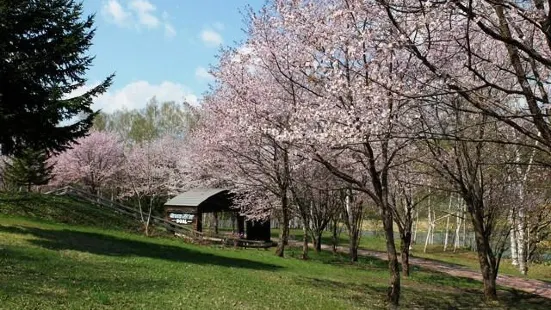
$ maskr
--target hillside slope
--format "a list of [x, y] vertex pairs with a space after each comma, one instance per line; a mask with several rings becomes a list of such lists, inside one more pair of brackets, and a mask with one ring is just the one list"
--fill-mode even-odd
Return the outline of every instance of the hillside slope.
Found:
[[12, 216], [36, 219], [44, 221], [74, 225], [87, 226], [110, 229], [137, 230], [139, 226], [134, 219], [123, 216], [97, 206], [93, 206], [86, 203], [69, 197], [32, 193], [10, 193], [0, 192], [0, 214], [6, 216]]

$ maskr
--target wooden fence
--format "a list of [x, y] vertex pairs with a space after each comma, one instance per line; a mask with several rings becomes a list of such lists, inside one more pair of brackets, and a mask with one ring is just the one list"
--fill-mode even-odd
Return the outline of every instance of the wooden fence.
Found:
[[[231, 246], [250, 248], [268, 248], [274, 245], [274, 242], [269, 242], [253, 240], [248, 240], [234, 237], [230, 235], [205, 233], [194, 230], [190, 227], [169, 221], [163, 218], [151, 215], [150, 220], [150, 224], [158, 227], [162, 227], [168, 231], [173, 233], [177, 236], [194, 242], [203, 243], [216, 243]], [[99, 196], [90, 193], [80, 189], [71, 186], [67, 186], [47, 192], [47, 194], [68, 196], [112, 211], [118, 214], [129, 216], [140, 222], [142, 217], [139, 210]]]

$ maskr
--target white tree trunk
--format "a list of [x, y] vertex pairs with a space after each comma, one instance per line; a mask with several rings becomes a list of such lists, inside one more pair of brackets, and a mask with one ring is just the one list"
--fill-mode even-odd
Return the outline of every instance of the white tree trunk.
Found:
[[426, 253], [427, 246], [430, 240], [431, 232], [432, 228], [432, 224], [431, 213], [432, 215], [430, 204], [430, 199], [429, 197], [428, 214], [428, 229], [426, 238], [424, 248], [424, 253]]
[[509, 222], [511, 226], [510, 237], [510, 246], [512, 265], [517, 266], [519, 265], [518, 258], [517, 246], [518, 242], [517, 237], [516, 231], [517, 232], [515, 216], [516, 210], [512, 209], [509, 215]]
[[466, 217], [467, 215], [466, 204], [463, 204], [462, 211], [462, 218], [461, 222], [463, 226], [463, 236], [461, 245], [464, 247], [466, 246]]
[[[520, 204], [517, 208], [517, 213], [513, 217], [513, 229], [516, 241], [517, 258], [519, 270], [523, 275], [527, 275], [527, 260], [528, 244], [526, 236], [527, 227], [527, 223], [525, 211], [525, 186], [535, 155], [535, 148], [531, 154], [526, 170], [522, 174], [521, 168], [517, 166], [517, 171], [519, 176], [523, 174], [521, 182], [518, 187], [519, 192], [518, 192]], [[517, 147], [515, 161], [520, 162], [521, 155]], [[514, 223], [516, 219], [516, 226]], [[538, 142], [536, 142], [537, 147]]]
[[450, 195], [448, 210], [448, 214], [446, 220], [445, 236], [444, 245], [444, 251], [446, 251], [447, 250], [449, 234], [449, 226], [451, 211], [452, 197], [454, 196]]
[[415, 211], [416, 217], [416, 219], [414, 225], [413, 237], [412, 244], [416, 244], [417, 235], [418, 227], [419, 218], [419, 214], [418, 210]]
[[525, 214], [522, 207], [518, 209], [517, 235], [518, 244], [517, 242], [518, 263], [519, 269], [522, 274], [526, 276], [527, 270], [526, 240], [525, 235], [526, 227], [525, 223], [526, 223]]
[[433, 245], [434, 243], [434, 234], [436, 223], [436, 214], [434, 209], [433, 212], [431, 226], [431, 233], [430, 244]]
[[463, 210], [462, 201], [458, 199], [458, 201], [456, 213], [457, 214], [456, 219], [456, 225], [454, 241], [454, 253], [460, 246], [460, 233], [461, 225], [465, 222], [462, 216], [464, 216]]

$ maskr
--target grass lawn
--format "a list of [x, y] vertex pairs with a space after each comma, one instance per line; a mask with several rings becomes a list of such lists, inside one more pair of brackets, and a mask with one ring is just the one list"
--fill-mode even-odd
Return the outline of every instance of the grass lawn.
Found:
[[[272, 250], [249, 250], [191, 245], [174, 238], [158, 237], [150, 238], [113, 226], [116, 222], [94, 220], [86, 216], [70, 221], [65, 213], [58, 213], [47, 220], [38, 220], [32, 217], [23, 217], [4, 205], [13, 203], [0, 198], [0, 272], [0, 309], [383, 309], [388, 277], [386, 263], [376, 259], [363, 259], [357, 264], [349, 264], [346, 256], [322, 253], [307, 261], [297, 260], [300, 252], [296, 250], [287, 251], [287, 258], [275, 257]], [[483, 307], [500, 308], [551, 309], [551, 301], [513, 290], [499, 289], [500, 304], [484, 304], [482, 300], [481, 284], [473, 280], [452, 277], [439, 273], [415, 268], [413, 276], [403, 282], [401, 303], [405, 309], [418, 308], [446, 309]], [[41, 209], [56, 208], [51, 202], [32, 207], [26, 206], [38, 215]], [[88, 214], [91, 210], [78, 212], [79, 206], [75, 204], [75, 215]], [[69, 224], [54, 222], [61, 214]]]
[[99, 208], [68, 197], [62, 196], [45, 195], [34, 193], [12, 193], [0, 192], [0, 214], [36, 219], [41, 221], [91, 226], [99, 228], [128, 230], [133, 231], [138, 231], [140, 226], [133, 219], [119, 215], [110, 210]]
[[[443, 251], [443, 246], [439, 245], [428, 245], [426, 254], [423, 252], [424, 242], [413, 246], [413, 250], [411, 252], [412, 256], [424, 258], [460, 265], [479, 271], [480, 267], [476, 252], [459, 248], [455, 253], [453, 250]], [[526, 277], [551, 282], [551, 265], [545, 264], [530, 264], [528, 274]], [[362, 236], [360, 242], [360, 247], [366, 249], [378, 251], [386, 251], [385, 237], [382, 235], [378, 236]], [[500, 266], [500, 273], [521, 277], [525, 277], [511, 263], [511, 259], [502, 259]], [[303, 236], [303, 230], [293, 230], [289, 231], [294, 240], [302, 240]], [[322, 239], [323, 244], [332, 244], [332, 237], [330, 232], [324, 232]], [[348, 235], [344, 232], [340, 234], [340, 245], [348, 246]], [[273, 237], [278, 237], [279, 233], [278, 228], [271, 231]], [[399, 250], [399, 240], [396, 240], [397, 249]]]

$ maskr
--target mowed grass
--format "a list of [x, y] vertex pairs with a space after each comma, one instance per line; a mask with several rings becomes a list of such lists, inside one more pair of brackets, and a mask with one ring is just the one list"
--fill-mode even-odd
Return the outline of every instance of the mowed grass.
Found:
[[119, 215], [110, 210], [103, 209], [69, 197], [61, 196], [47, 195], [36, 193], [22, 193], [0, 192], [0, 214], [18, 217], [31, 218], [45, 222], [56, 223], [64, 223], [74, 225], [85, 225], [99, 228], [114, 229], [120, 229], [134, 231], [139, 230], [140, 225], [133, 219]]
[[[458, 249], [454, 252], [452, 247], [445, 252], [442, 245], [429, 245], [425, 254], [424, 250], [424, 243], [418, 243], [413, 245], [411, 252], [412, 256], [463, 266], [476, 271], [481, 270], [476, 252], [464, 249]], [[512, 265], [510, 259], [502, 259], [500, 265], [500, 274], [504, 274], [541, 280], [551, 282], [551, 265], [547, 264], [530, 264], [529, 267], [528, 275], [522, 275], [518, 269]], [[378, 236], [362, 236], [360, 242], [360, 248], [376, 251], [386, 251], [386, 243], [385, 238], [382, 234]], [[303, 236], [303, 231], [298, 229], [292, 229], [290, 232], [291, 238], [295, 240], [302, 240]], [[344, 246], [348, 246], [348, 236], [344, 230], [339, 237], [339, 245]], [[322, 239], [322, 244], [332, 244], [332, 236], [330, 232], [324, 232]], [[277, 238], [279, 234], [279, 230], [275, 228], [272, 232], [272, 236]], [[396, 238], [395, 243], [399, 252], [400, 240]]]
[[[117, 227], [99, 228], [87, 220], [68, 221], [74, 224], [55, 223], [55, 216], [46, 221], [0, 214], [0, 309], [384, 309], [388, 278], [386, 263], [377, 259], [363, 258], [356, 264], [349, 264], [346, 256], [327, 253], [312, 254], [309, 261], [298, 260], [299, 250], [288, 251], [286, 258], [275, 257], [272, 250], [250, 250], [191, 245], [178, 239], [162, 237], [149, 238]], [[500, 303], [484, 304], [479, 282], [414, 268], [413, 277], [403, 280], [401, 303], [404, 309], [422, 308], [427, 309], [492, 308], [550, 309], [551, 301], [512, 290], [499, 289]], [[55, 208], [55, 205], [45, 205], [41, 208]]]

